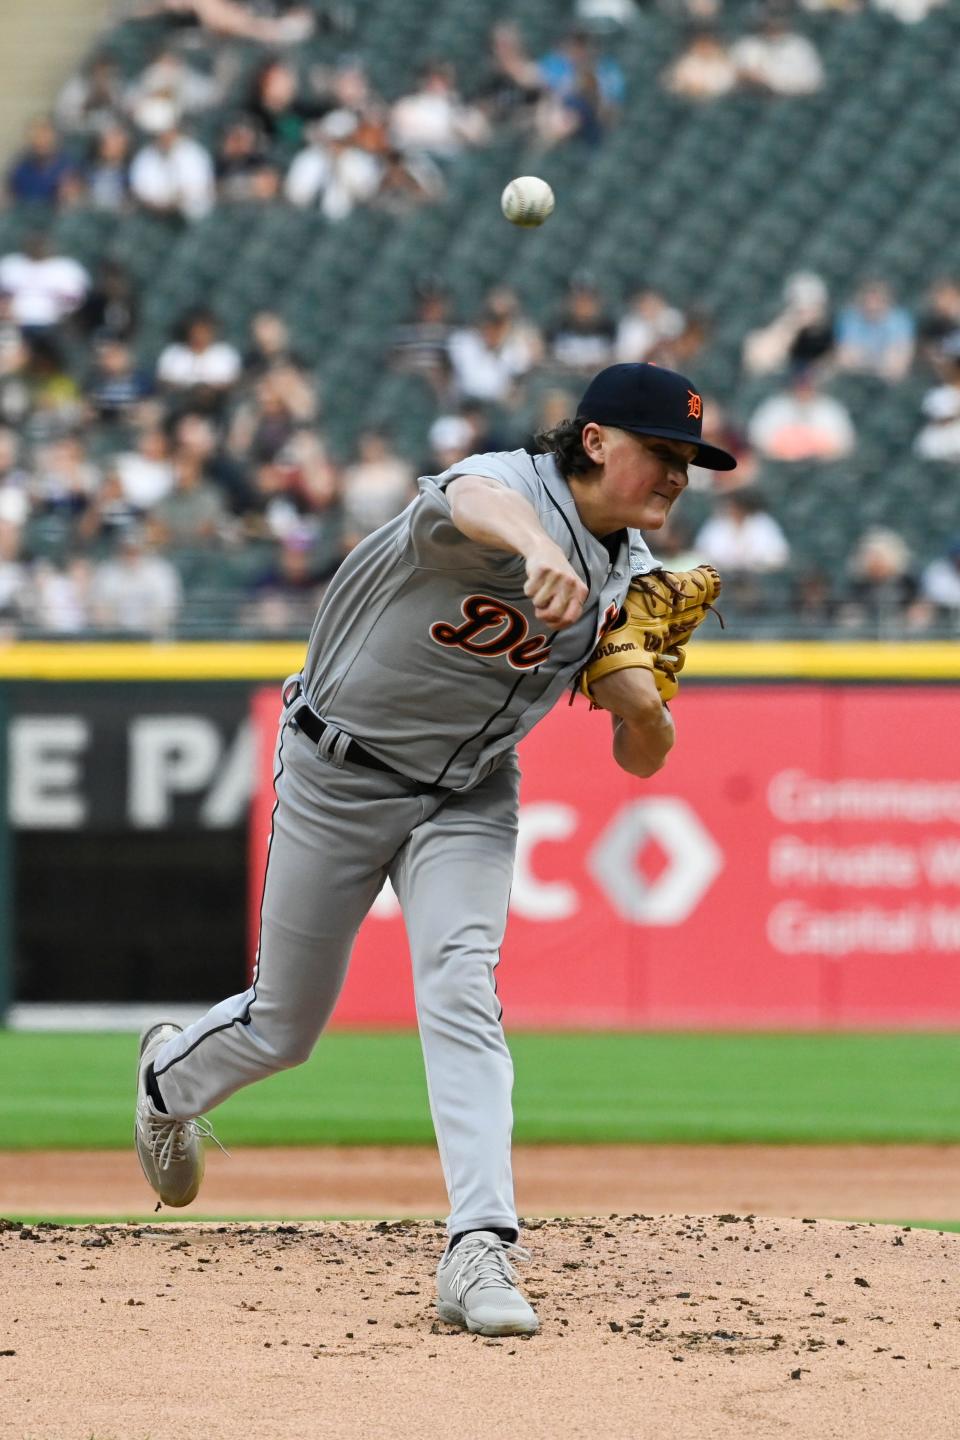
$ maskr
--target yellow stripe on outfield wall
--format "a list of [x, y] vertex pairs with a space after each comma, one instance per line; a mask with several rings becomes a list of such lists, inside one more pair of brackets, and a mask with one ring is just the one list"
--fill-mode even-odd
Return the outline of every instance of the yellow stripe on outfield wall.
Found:
[[[279, 681], [302, 666], [306, 648], [305, 642], [232, 643], [228, 642], [187, 642], [172, 644], [22, 642], [0, 648], [0, 680], [100, 681], [167, 680], [224, 680]], [[960, 680], [960, 643], [754, 642], [701, 642], [692, 648], [686, 675], [691, 679], [811, 679]]]
[[303, 666], [306, 643], [276, 643], [187, 642], [175, 644], [93, 643], [62, 644], [24, 642], [0, 649], [0, 679], [73, 681], [136, 680], [279, 680]]
[[896, 643], [832, 642], [732, 642], [719, 644], [706, 642], [692, 649], [688, 661], [688, 672], [691, 677], [726, 679], [819, 679], [960, 680], [960, 643], [926, 642]]

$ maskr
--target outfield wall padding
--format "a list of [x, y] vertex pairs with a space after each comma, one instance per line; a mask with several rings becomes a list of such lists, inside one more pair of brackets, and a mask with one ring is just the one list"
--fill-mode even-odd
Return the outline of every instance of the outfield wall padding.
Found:
[[[673, 705], [679, 739], [662, 773], [648, 781], [628, 777], [611, 761], [609, 719], [581, 703], [557, 708], [520, 747], [523, 772], [520, 837], [511, 915], [496, 982], [509, 1024], [523, 1027], [737, 1028], [952, 1028], [960, 1024], [960, 690], [954, 686], [744, 683], [686, 688]], [[334, 1023], [346, 1026], [390, 1026], [415, 1022], [406, 939], [396, 900], [386, 889], [363, 927]], [[255, 922], [272, 797], [271, 772], [278, 702], [272, 688], [255, 701], [260, 777], [252, 822], [251, 923]]]

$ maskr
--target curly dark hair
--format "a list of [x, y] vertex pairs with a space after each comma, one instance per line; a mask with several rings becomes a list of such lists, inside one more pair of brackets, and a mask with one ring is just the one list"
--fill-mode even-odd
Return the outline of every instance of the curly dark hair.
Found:
[[596, 467], [582, 445], [582, 434], [586, 421], [579, 419], [565, 419], [556, 426], [548, 430], [537, 432], [534, 437], [539, 453], [552, 453], [563, 478], [587, 473]]

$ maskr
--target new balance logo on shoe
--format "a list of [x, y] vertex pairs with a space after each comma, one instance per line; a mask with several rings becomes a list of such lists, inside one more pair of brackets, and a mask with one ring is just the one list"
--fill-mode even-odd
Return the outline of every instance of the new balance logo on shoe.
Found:
[[530, 1260], [529, 1252], [518, 1245], [504, 1240], [493, 1231], [476, 1231], [465, 1234], [453, 1250], [448, 1250], [439, 1263], [437, 1275], [438, 1290], [437, 1311], [441, 1319], [476, 1333], [491, 1336], [533, 1334], [539, 1327], [538, 1317], [516, 1286], [518, 1276], [510, 1258]]

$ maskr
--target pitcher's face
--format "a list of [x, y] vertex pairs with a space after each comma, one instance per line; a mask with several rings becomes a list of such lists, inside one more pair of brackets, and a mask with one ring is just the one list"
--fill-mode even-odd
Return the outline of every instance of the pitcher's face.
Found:
[[615, 522], [609, 530], [626, 526], [643, 530], [658, 529], [664, 524], [676, 499], [688, 485], [687, 469], [697, 453], [694, 444], [653, 436], [641, 435], [609, 426], [590, 424], [584, 430], [584, 448], [597, 465], [602, 467], [602, 477], [595, 482], [597, 511]]

